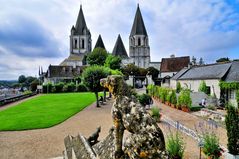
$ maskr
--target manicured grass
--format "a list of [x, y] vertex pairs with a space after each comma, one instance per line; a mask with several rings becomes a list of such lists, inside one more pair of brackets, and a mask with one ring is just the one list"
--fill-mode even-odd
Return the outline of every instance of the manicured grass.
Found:
[[5, 110], [0, 111], [0, 131], [13, 130], [26, 130], [33, 129], [46, 128], [51, 127], [64, 121], [75, 114], [79, 112], [84, 108], [93, 103], [96, 99], [94, 93], [63, 93], [61, 94], [48, 94], [37, 97], [26, 101], [15, 106], [9, 108]]

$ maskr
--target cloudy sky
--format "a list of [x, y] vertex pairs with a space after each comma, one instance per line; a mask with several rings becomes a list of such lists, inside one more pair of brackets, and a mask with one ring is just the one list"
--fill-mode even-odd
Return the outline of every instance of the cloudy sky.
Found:
[[172, 54], [179, 56], [188, 55], [195, 56], [199, 59], [201, 56], [207, 64], [213, 62], [220, 57], [228, 57], [232, 59], [239, 58], [239, 0], [138, 0], [46, 0], [0, 0], [0, 79], [4, 80], [17, 79], [20, 74], [37, 76], [38, 72], [38, 67], [42, 66], [45, 71], [50, 64], [56, 65], [69, 55], [69, 37], [71, 26], [75, 24], [81, 3], [82, 5], [87, 25], [91, 32], [92, 36], [93, 48], [99, 34], [101, 34], [107, 50], [111, 53], [118, 34], [120, 34], [128, 51], [128, 38], [132, 25], [137, 5], [139, 3], [149, 38], [151, 50], [151, 61], [161, 61], [161, 57], [168, 57]]

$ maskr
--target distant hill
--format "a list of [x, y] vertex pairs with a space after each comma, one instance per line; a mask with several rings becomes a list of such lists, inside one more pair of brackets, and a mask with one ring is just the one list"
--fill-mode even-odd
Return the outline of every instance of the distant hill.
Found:
[[14, 84], [19, 82], [16, 80], [0, 80], [0, 87], [10, 87]]

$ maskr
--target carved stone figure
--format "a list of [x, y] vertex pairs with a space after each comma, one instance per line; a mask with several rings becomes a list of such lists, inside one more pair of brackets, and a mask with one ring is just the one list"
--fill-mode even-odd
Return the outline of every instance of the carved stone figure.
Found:
[[[131, 96], [131, 90], [124, 81], [122, 76], [110, 76], [107, 78], [101, 80], [101, 84], [105, 87], [107, 87], [114, 97], [116, 101], [113, 105], [112, 110], [112, 114], [114, 125], [115, 148], [114, 157], [116, 159], [126, 158], [125, 156], [133, 159], [140, 158], [160, 158], [164, 152], [165, 148], [165, 142], [163, 134], [161, 130], [158, 126], [156, 122], [136, 100], [135, 97]], [[125, 129], [131, 133], [126, 139], [123, 144], [123, 136]]]
[[89, 136], [87, 140], [91, 146], [95, 145], [98, 141], [99, 134], [101, 130], [101, 127], [98, 127], [94, 133], [90, 136]]

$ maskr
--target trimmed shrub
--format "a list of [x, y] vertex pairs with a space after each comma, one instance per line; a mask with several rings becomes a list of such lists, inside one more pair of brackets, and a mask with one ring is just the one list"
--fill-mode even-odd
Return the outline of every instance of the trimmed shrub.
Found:
[[87, 92], [88, 90], [86, 86], [87, 85], [82, 84], [78, 84], [76, 87], [76, 91], [79, 92]]
[[179, 95], [178, 100], [178, 101], [177, 105], [182, 106], [187, 106], [189, 109], [191, 107], [192, 101], [190, 95], [190, 91], [188, 90], [182, 90]]
[[176, 91], [178, 94], [181, 90], [182, 89], [181, 86], [180, 82], [177, 82], [176, 85]]
[[151, 104], [151, 102], [152, 100], [150, 95], [146, 94], [141, 94], [143, 95], [138, 95], [137, 98], [140, 104], [144, 106]]
[[171, 104], [177, 105], [175, 104], [177, 104], [177, 100], [176, 91], [174, 90], [172, 90], [171, 98], [171, 102], [170, 100]]
[[230, 103], [229, 103], [226, 108], [227, 108], [227, 114], [225, 118], [226, 128], [227, 132], [228, 142], [227, 146], [230, 153], [234, 155], [239, 155], [239, 115], [238, 108], [237, 108]]
[[58, 93], [63, 92], [64, 83], [62, 82], [57, 83], [54, 87], [55, 87], [55, 92]]
[[182, 138], [177, 131], [175, 135], [171, 132], [170, 133], [168, 136], [166, 144], [166, 150], [168, 153], [170, 158], [175, 159], [181, 159], [183, 158], [183, 154], [185, 149], [185, 143], [184, 143]]
[[200, 85], [198, 91], [200, 92], [204, 92], [206, 95], [208, 91], [207, 88], [206, 84], [204, 80], [203, 79], [200, 83]]
[[43, 85], [43, 93], [52, 93], [52, 91], [53, 85], [50, 83]]

